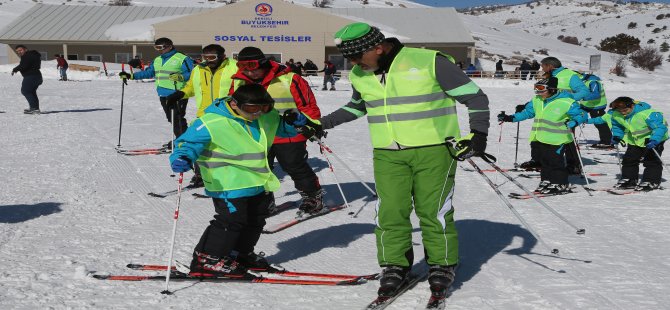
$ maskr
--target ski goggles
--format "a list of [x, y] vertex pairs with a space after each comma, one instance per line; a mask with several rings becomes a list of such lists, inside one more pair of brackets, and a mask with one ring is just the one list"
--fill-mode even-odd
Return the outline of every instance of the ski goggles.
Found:
[[218, 55], [216, 54], [201, 54], [201, 59], [204, 61], [212, 62], [217, 60], [218, 59]]
[[154, 49], [158, 51], [164, 50], [165, 49], [169, 47], [171, 45], [154, 45]]
[[274, 105], [272, 104], [255, 104], [246, 103], [239, 105], [239, 107], [242, 111], [252, 114], [261, 113], [267, 113], [272, 110]]
[[537, 84], [535, 85], [534, 86], [534, 90], [536, 94], [542, 93], [549, 90], [548, 86], [546, 85], [541, 84]]
[[246, 60], [244, 61], [239, 61], [237, 62], [237, 66], [240, 70], [245, 71], [250, 71], [258, 69], [261, 65], [261, 62], [258, 60]]

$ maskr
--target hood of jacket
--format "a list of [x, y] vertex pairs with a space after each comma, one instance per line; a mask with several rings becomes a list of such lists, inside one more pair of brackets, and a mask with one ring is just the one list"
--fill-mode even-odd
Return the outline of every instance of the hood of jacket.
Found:
[[250, 79], [240, 70], [239, 70], [233, 75], [232, 79], [242, 80], [248, 83], [257, 83], [262, 85], [267, 88], [272, 80], [278, 77], [292, 72], [292, 69], [274, 61], [269, 61], [270, 65], [269, 69], [260, 82], [258, 81], [254, 81]]

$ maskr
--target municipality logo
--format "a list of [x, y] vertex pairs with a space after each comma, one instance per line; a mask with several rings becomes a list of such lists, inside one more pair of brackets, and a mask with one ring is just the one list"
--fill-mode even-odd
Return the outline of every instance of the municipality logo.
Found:
[[272, 13], [273, 9], [271, 5], [266, 3], [260, 3], [255, 7], [255, 11], [256, 15], [263, 17], [266, 17], [272, 15]]

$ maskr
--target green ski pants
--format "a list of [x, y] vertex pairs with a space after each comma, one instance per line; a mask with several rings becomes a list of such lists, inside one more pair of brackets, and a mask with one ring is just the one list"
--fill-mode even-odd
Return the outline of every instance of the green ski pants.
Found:
[[413, 265], [412, 242], [412, 227], [410, 217], [413, 207], [419, 220], [427, 262], [431, 265], [453, 265], [458, 263], [458, 238], [453, 216], [454, 211], [452, 205], [456, 164], [444, 145], [399, 150], [373, 150], [374, 175], [379, 199], [376, 208], [376, 226], [375, 230], [378, 262], [382, 266], [394, 265], [406, 267]]

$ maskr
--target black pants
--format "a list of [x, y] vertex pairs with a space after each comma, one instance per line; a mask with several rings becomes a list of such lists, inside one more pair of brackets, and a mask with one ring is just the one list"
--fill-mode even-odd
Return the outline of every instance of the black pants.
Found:
[[233, 250], [245, 254], [253, 251], [258, 240], [266, 223], [265, 219], [269, 214], [268, 209], [274, 202], [274, 195], [268, 191], [251, 197], [228, 199], [213, 198], [214, 206], [216, 214], [204, 232], [199, 242], [195, 248], [196, 251], [220, 257], [229, 256]]
[[[595, 125], [599, 133], [600, 144], [611, 144], [612, 136], [611, 130], [607, 124], [602, 124], [598, 125]], [[605, 109], [599, 109], [595, 110], [591, 109], [585, 109], [588, 111], [589, 115], [591, 118], [595, 118], [603, 115], [606, 113]]]
[[546, 180], [555, 184], [568, 184], [568, 172], [566, 168], [565, 157], [566, 145], [552, 145], [539, 142], [536, 146], [540, 155], [540, 161], [542, 166], [541, 173], [541, 180]]
[[321, 188], [317, 176], [307, 162], [308, 154], [306, 147], [306, 141], [298, 142], [275, 144], [271, 147], [268, 157], [270, 167], [274, 167], [274, 159], [276, 158], [283, 170], [290, 176], [294, 183], [295, 188], [300, 191], [307, 192], [313, 192]]
[[41, 74], [35, 75], [29, 75], [24, 77], [22, 82], [21, 91], [22, 95], [27, 99], [29, 106], [30, 110], [35, 110], [39, 109], [39, 99], [36, 92], [38, 88], [43, 82]]
[[574, 127], [572, 130], [572, 134], [573, 140], [572, 142], [564, 145], [565, 147], [565, 152], [566, 166], [570, 169], [568, 170], [573, 170], [572, 167], [581, 167], [579, 159], [580, 154], [579, 153], [574, 142], [575, 132]]
[[[188, 99], [182, 99], [177, 101], [175, 105], [167, 105], [167, 97], [159, 97], [161, 104], [166, 116], [167, 120], [173, 124], [173, 132], [175, 137], [179, 137], [181, 134], [187, 130], [188, 124], [185, 118], [186, 109], [188, 101]], [[174, 113], [174, 123], [172, 123], [172, 119], [172, 113]]]
[[542, 143], [537, 141], [534, 141], [530, 143], [531, 151], [531, 160], [538, 162], [538, 163], [541, 162], [541, 149], [539, 145], [544, 143]]
[[[661, 160], [656, 155], [653, 151], [645, 148], [629, 144], [622, 160], [622, 179], [628, 179], [637, 180], [639, 173], [639, 164], [642, 163], [645, 168], [643, 172], [642, 182], [660, 183], [662, 175], [663, 168]], [[655, 148], [655, 149], [661, 156], [664, 148], [664, 141]]]

